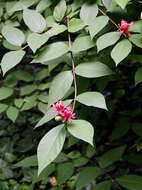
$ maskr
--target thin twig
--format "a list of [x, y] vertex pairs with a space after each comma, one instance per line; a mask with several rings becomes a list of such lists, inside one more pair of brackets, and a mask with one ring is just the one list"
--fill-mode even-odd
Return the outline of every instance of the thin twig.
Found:
[[[73, 110], [74, 110], [76, 102], [77, 92], [77, 86], [76, 79], [75, 68], [75, 64], [73, 54], [70, 50], [70, 53], [70, 54], [72, 62], [72, 69], [74, 84], [74, 95], [73, 106]], [[71, 50], [72, 45], [71, 40], [71, 36], [69, 30], [68, 32], [68, 41], [69, 47]], [[67, 15], [66, 20], [67, 18], [67, 27], [69, 27], [69, 18]]]
[[25, 46], [20, 49], [23, 50], [27, 48], [28, 46], [28, 44], [25, 45]]
[[99, 8], [98, 9], [103, 15], [108, 17], [112, 24], [115, 25], [119, 30], [119, 26], [115, 23], [115, 21], [110, 18], [106, 13]]

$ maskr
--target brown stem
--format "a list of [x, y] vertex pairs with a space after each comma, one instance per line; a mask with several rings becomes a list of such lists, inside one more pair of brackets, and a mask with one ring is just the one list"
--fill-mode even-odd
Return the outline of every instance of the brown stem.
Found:
[[28, 46], [28, 44], [25, 45], [25, 46], [20, 49], [23, 50], [27, 48]]
[[106, 13], [99, 8], [98, 9], [103, 15], [108, 17], [112, 24], [115, 25], [119, 30], [119, 26], [115, 23], [115, 21], [110, 18]]
[[[72, 62], [72, 69], [74, 84], [74, 92], [75, 90], [74, 95], [73, 106], [73, 110], [74, 110], [76, 102], [77, 92], [77, 85], [76, 81], [75, 66], [74, 57], [72, 52], [70, 51], [70, 54]], [[71, 50], [72, 45], [71, 40], [71, 36], [69, 31], [68, 33], [68, 41], [69, 47]], [[67, 28], [69, 25], [69, 16], [66, 17], [67, 21]]]

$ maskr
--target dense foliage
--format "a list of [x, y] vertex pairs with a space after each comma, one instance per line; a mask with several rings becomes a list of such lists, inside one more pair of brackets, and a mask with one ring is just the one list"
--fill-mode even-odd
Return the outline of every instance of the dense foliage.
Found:
[[141, 121], [142, 109], [141, 89], [142, 75], [142, 57], [141, 53], [142, 43], [142, 0], [87, 0], [5, 0], [0, 0], [0, 37], [1, 49], [0, 54], [1, 58], [0, 89], [0, 190], [60, 190], [64, 189], [91, 190], [142, 190], [142, 152], [142, 126]]

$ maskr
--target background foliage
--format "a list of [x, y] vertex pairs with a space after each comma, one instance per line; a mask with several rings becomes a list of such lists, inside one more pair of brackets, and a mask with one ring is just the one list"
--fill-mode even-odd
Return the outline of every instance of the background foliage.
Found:
[[[0, 17], [1, 21], [0, 26], [1, 35], [0, 40], [1, 73], [0, 78], [0, 190], [20, 190], [45, 189], [56, 190], [67, 189], [106, 190], [115, 189], [141, 190], [142, 182], [142, 155], [141, 151], [142, 147], [142, 136], [141, 113], [142, 104], [141, 93], [142, 69], [141, 65], [142, 61], [141, 51], [142, 45], [142, 27], [141, 12], [142, 0], [137, 0], [133, 1], [127, 0], [101, 0], [91, 1], [76, 0], [72, 1], [40, 0], [11, 0], [0, 2]], [[61, 98], [63, 99], [65, 104], [69, 105], [74, 97], [74, 92], [73, 77], [71, 72], [72, 66], [70, 52], [72, 52], [74, 59], [78, 93], [75, 111], [79, 124], [79, 138], [81, 137], [84, 124], [82, 120], [86, 120], [91, 123], [94, 129], [94, 147], [72, 136], [67, 131], [67, 135], [63, 149], [56, 159], [45, 168], [38, 177], [37, 147], [42, 137], [49, 131], [61, 123], [54, 120], [54, 116], [52, 108], [52, 104]], [[117, 28], [122, 19], [129, 21], [134, 21], [134, 25], [130, 28], [131, 36], [129, 37], [120, 34]], [[72, 47], [68, 47], [68, 35], [69, 33], [72, 41]], [[68, 126], [70, 131], [72, 126]]]

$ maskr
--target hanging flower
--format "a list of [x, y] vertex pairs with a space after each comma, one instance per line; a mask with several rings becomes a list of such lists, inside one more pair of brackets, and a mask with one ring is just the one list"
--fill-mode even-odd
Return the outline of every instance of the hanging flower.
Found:
[[72, 107], [69, 106], [65, 108], [63, 114], [64, 120], [63, 118], [63, 123], [66, 122], [71, 122], [75, 117], [75, 113], [73, 113]]
[[125, 34], [129, 37], [130, 37], [130, 33], [129, 30], [131, 26], [132, 26], [134, 22], [132, 20], [129, 24], [127, 21], [123, 20], [121, 20], [121, 25], [119, 25], [120, 35]]
[[64, 109], [63, 101], [61, 100], [59, 100], [59, 101], [53, 104], [53, 106], [56, 113], [57, 111], [59, 115], [62, 115], [62, 113]]
[[63, 123], [67, 122], [71, 122], [75, 117], [75, 112], [74, 114], [71, 106], [64, 107], [63, 102], [64, 101], [60, 100], [59, 101], [53, 104], [54, 109], [57, 114], [55, 118], [56, 121], [61, 121], [62, 119]]

